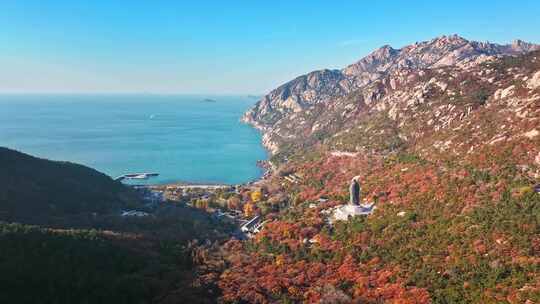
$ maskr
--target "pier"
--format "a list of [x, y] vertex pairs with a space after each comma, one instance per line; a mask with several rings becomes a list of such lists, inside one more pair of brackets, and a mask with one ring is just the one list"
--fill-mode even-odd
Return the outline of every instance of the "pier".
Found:
[[155, 177], [159, 175], [159, 173], [131, 173], [127, 174], [121, 175], [113, 179], [117, 181], [121, 181], [125, 179], [137, 179], [139, 180], [144, 179], [144, 180], [148, 179], [152, 177]]

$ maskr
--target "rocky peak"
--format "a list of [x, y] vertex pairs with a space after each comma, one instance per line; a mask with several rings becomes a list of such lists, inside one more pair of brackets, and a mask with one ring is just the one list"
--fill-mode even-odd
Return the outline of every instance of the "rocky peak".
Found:
[[357, 62], [367, 62], [372, 61], [370, 62], [378, 61], [382, 61], [387, 60], [393, 56], [396, 52], [395, 48], [394, 50], [390, 45], [385, 45], [374, 51], [359, 61]]
[[440, 44], [454, 44], [454, 45], [467, 43], [470, 42], [466, 39], [456, 34], [451, 34], [453, 35], [444, 35], [437, 37], [432, 40], [433, 41]]
[[[384, 90], [378, 84], [388, 82], [392, 89], [396, 88], [397, 83], [405, 81], [391, 78], [395, 75], [407, 75], [411, 71], [452, 66], [463, 69], [475, 66], [482, 62], [495, 59], [501, 56], [513, 56], [540, 49], [540, 45], [533, 44], [517, 40], [511, 44], [503, 45], [493, 43], [470, 41], [455, 34], [447, 36], [441, 36], [428, 41], [419, 42], [397, 49], [385, 45], [369, 54], [355, 63], [348, 66], [341, 70], [322, 70], [309, 73], [282, 85], [265, 96], [250, 110], [244, 115], [243, 120], [262, 130], [268, 143], [275, 147], [275, 142], [279, 142], [278, 137], [286, 141], [296, 140], [296, 133], [287, 131], [298, 129], [291, 127], [303, 125], [311, 130], [304, 133], [308, 134], [319, 129], [318, 114], [337, 109], [339, 101], [348, 96], [357, 103], [368, 104], [368, 101], [376, 100], [382, 96]], [[336, 126], [341, 121], [337, 120], [326, 124]], [[351, 103], [350, 111], [357, 106]], [[314, 127], [309, 125], [315, 120]]]
[[528, 44], [520, 39], [516, 39], [512, 41], [512, 47], [516, 48], [521, 46], [526, 44]]
[[373, 73], [379, 71], [384, 71], [383, 67], [392, 61], [399, 52], [400, 51], [393, 49], [390, 45], [386, 45], [374, 51], [354, 64], [350, 65], [342, 70], [343, 74], [350, 76], [359, 75], [366, 72]]
[[520, 41], [510, 45], [500, 45], [487, 42], [482, 42], [470, 41], [456, 34], [440, 36], [428, 41], [419, 42], [403, 47], [399, 49], [395, 49], [388, 45], [381, 47], [355, 63], [346, 67], [342, 71], [344, 75], [351, 78], [352, 82], [357, 86], [363, 86], [381, 76], [385, 73], [392, 72], [403, 68], [410, 69], [416, 69], [445, 66], [472, 61], [482, 56], [512, 55], [516, 55], [537, 49], [540, 46]]
[[519, 39], [515, 39], [517, 40], [514, 40], [510, 46], [510, 47], [513, 51], [518, 53], [529, 52], [535, 50], [539, 50], [540, 46], [535, 44], [525, 42]]

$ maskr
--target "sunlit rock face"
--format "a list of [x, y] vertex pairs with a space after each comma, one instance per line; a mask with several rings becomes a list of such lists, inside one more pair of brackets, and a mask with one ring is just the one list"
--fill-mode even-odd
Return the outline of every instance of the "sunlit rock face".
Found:
[[[443, 93], [449, 99], [453, 98], [457, 99], [462, 95], [459, 86], [450, 87], [457, 77], [461, 77], [467, 71], [479, 70], [475, 76], [482, 81], [496, 87], [497, 78], [493, 72], [479, 67], [502, 56], [516, 56], [540, 49], [539, 45], [532, 44], [517, 40], [510, 44], [502, 45], [486, 42], [470, 41], [456, 35], [438, 37], [429, 41], [419, 42], [397, 49], [387, 45], [380, 48], [356, 62], [340, 70], [319, 70], [301, 76], [276, 88], [258, 101], [254, 107], [244, 114], [243, 121], [252, 125], [263, 132], [265, 146], [273, 154], [279, 153], [284, 146], [292, 146], [310, 139], [317, 140], [355, 126], [359, 113], [370, 111], [388, 112], [390, 119], [402, 124], [407, 123], [400, 120], [404, 110], [426, 105], [437, 95]], [[526, 87], [533, 90], [540, 86], [540, 73], [536, 73], [526, 79]], [[511, 87], [504, 87], [493, 97], [505, 101], [515, 93]], [[467, 110], [455, 109], [455, 115], [467, 115]], [[444, 118], [448, 121], [457, 119], [453, 116]]]

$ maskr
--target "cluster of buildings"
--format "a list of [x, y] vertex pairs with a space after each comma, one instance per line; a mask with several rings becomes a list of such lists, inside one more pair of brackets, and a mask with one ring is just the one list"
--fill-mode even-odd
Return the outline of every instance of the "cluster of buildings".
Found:
[[150, 190], [157, 193], [161, 193], [161, 194], [165, 200], [180, 202], [188, 202], [194, 199], [200, 199], [207, 200], [218, 190], [226, 192], [236, 192], [238, 191], [236, 186], [224, 185], [185, 185], [180, 184], [176, 185], [161, 185], [149, 186]]
[[251, 219], [246, 221], [241, 225], [240, 230], [249, 238], [253, 237], [256, 234], [260, 232], [263, 228], [267, 221], [263, 221], [261, 216], [257, 215]]

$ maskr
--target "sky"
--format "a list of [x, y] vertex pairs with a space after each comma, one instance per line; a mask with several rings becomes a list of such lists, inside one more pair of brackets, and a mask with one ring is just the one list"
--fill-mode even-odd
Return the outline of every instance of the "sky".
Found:
[[463, 0], [445, 1], [324, 1], [312, 0], [278, 1], [239, 1], [91, 0], [1, 0], [0, 5], [0, 93], [144, 93], [167, 94], [262, 94], [295, 77], [317, 69], [343, 67], [356, 61], [382, 45], [388, 44], [396, 48], [409, 44], [455, 33], [471, 40], [509, 43], [516, 38], [540, 44], [540, 1], [479, 1]]

